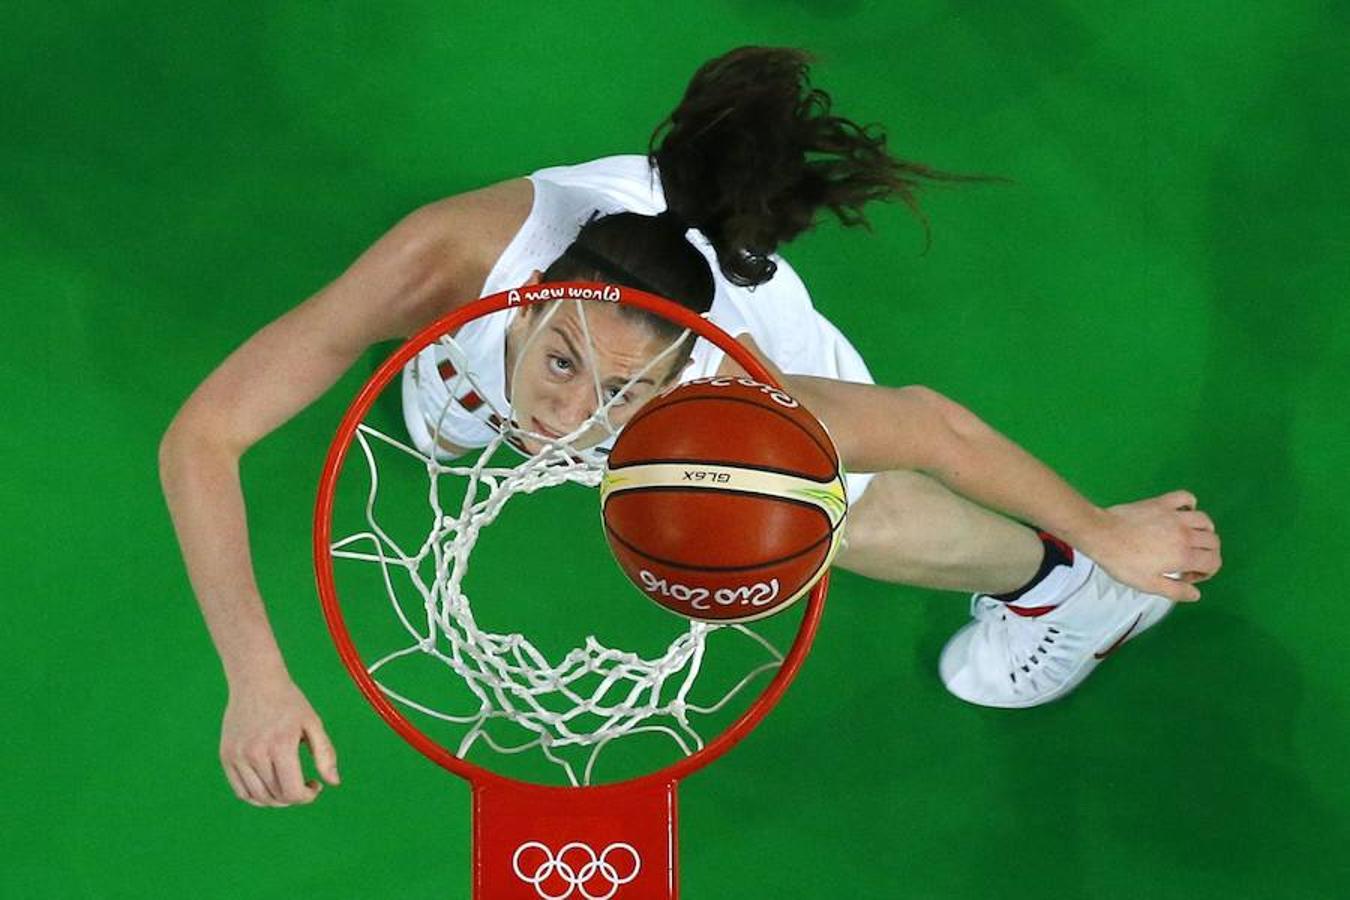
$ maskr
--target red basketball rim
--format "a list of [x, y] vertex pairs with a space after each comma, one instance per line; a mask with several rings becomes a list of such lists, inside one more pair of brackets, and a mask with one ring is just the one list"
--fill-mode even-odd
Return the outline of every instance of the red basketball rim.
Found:
[[367, 380], [345, 415], [330, 446], [323, 468], [316, 505], [313, 549], [317, 584], [327, 625], [345, 668], [371, 706], [400, 736], [430, 760], [474, 784], [506, 783], [529, 784], [533, 790], [608, 791], [676, 782], [720, 757], [749, 733], [777, 703], [799, 669], [813, 641], [822, 614], [829, 581], [828, 571], [812, 590], [795, 640], [770, 684], [732, 724], [700, 750], [653, 773], [618, 782], [581, 788], [533, 784], [506, 777], [455, 755], [420, 730], [391, 703], [371, 677], [350, 635], [337, 597], [331, 551], [331, 515], [337, 480], [355, 432], [380, 393], [414, 356], [435, 339], [456, 330], [473, 319], [510, 308], [568, 299], [567, 290], [589, 291], [588, 302], [622, 302], [653, 312], [696, 332], [726, 352], [756, 380], [774, 387], [781, 387], [756, 357], [727, 333], [686, 308], [652, 294], [631, 288], [585, 282], [561, 282], [502, 292], [479, 299], [436, 320], [399, 347]]

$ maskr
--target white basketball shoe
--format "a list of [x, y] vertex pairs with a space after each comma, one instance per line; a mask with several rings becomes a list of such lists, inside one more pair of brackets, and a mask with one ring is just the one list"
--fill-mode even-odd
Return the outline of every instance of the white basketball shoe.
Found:
[[1175, 604], [1163, 596], [1144, 593], [1121, 583], [1096, 564], [1081, 586], [1055, 608], [1034, 617], [1020, 615], [1003, 602], [978, 593], [972, 597], [972, 622], [960, 629], [947, 643], [940, 657], [940, 675], [946, 687], [958, 697], [976, 705], [1013, 708], [1046, 704], [1072, 691], [1103, 660], [1128, 641], [1161, 620]]

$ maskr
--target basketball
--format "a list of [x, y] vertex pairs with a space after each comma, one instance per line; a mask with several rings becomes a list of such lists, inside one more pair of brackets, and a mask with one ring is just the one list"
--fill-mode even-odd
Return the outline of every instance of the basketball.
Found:
[[825, 573], [838, 547], [848, 503], [837, 450], [823, 425], [787, 392], [745, 378], [712, 377], [684, 383], [653, 399], [623, 428], [610, 453], [601, 486], [601, 508], [606, 538], [621, 568], [641, 592], [660, 605], [687, 618], [722, 623], [751, 621], [778, 612], [808, 592]]

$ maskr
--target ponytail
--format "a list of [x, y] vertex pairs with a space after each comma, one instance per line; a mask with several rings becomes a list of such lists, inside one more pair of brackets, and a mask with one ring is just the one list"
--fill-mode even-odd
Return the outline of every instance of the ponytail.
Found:
[[731, 282], [748, 287], [770, 280], [776, 267], [769, 255], [815, 224], [817, 211], [826, 207], [844, 225], [870, 227], [863, 208], [869, 201], [899, 199], [920, 219], [925, 231], [925, 253], [932, 240], [928, 222], [915, 197], [923, 182], [1008, 181], [995, 177], [949, 173], [894, 158], [887, 151], [885, 133], [876, 125], [863, 126], [831, 114], [832, 97], [809, 83], [810, 55], [800, 49], [743, 47], [703, 64], [693, 77], [679, 106], [654, 131], [649, 146], [649, 161], [658, 169], [670, 214], [703, 232], [716, 248], [720, 268]]

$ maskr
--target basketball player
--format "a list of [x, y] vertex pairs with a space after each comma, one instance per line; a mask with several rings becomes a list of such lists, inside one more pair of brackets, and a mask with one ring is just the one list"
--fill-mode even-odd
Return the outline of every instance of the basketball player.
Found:
[[[1165, 616], [1174, 602], [1199, 599], [1196, 586], [1221, 568], [1220, 537], [1192, 494], [1183, 490], [1103, 510], [956, 402], [922, 386], [878, 387], [852, 345], [814, 309], [801, 279], [774, 250], [810, 227], [824, 208], [848, 225], [861, 224], [867, 201], [895, 196], [919, 214], [914, 194], [923, 181], [979, 180], [893, 159], [879, 134], [832, 115], [828, 95], [808, 85], [806, 54], [793, 50], [742, 48], [701, 66], [677, 109], [655, 134], [649, 157], [615, 157], [549, 170], [429, 204], [402, 219], [335, 281], [257, 333], [225, 360], [186, 401], [160, 443], [161, 477], [190, 578], [227, 676], [229, 691], [220, 747], [223, 768], [237, 796], [257, 806], [312, 802], [323, 785], [302, 775], [297, 745], [308, 742], [323, 782], [338, 784], [336, 755], [318, 716], [288, 674], [253, 577], [237, 461], [253, 445], [317, 398], [375, 342], [408, 336], [449, 310], [483, 295], [539, 280], [595, 279], [642, 287], [703, 312], [745, 344], [831, 430], [849, 472], [854, 503], [836, 565], [872, 578], [974, 594], [973, 619], [946, 644], [938, 668], [949, 691], [972, 703], [1013, 708], [1048, 702], [1072, 690], [1106, 655]], [[502, 355], [500, 394], [519, 426], [545, 439], [578, 427], [595, 408], [595, 379], [628, 392], [614, 412], [619, 423], [667, 383], [716, 372], [740, 375], [740, 368], [706, 343], [646, 385], [624, 384], [663, 342], [653, 322], [613, 311], [595, 316], [593, 358], [566, 346], [577, 324], [564, 318], [533, 343], [508, 329], [483, 337], [476, 352]], [[461, 403], [449, 434], [431, 435], [423, 412], [452, 400], [426, 353], [404, 373], [405, 418], [415, 442], [477, 446], [494, 427]]]

